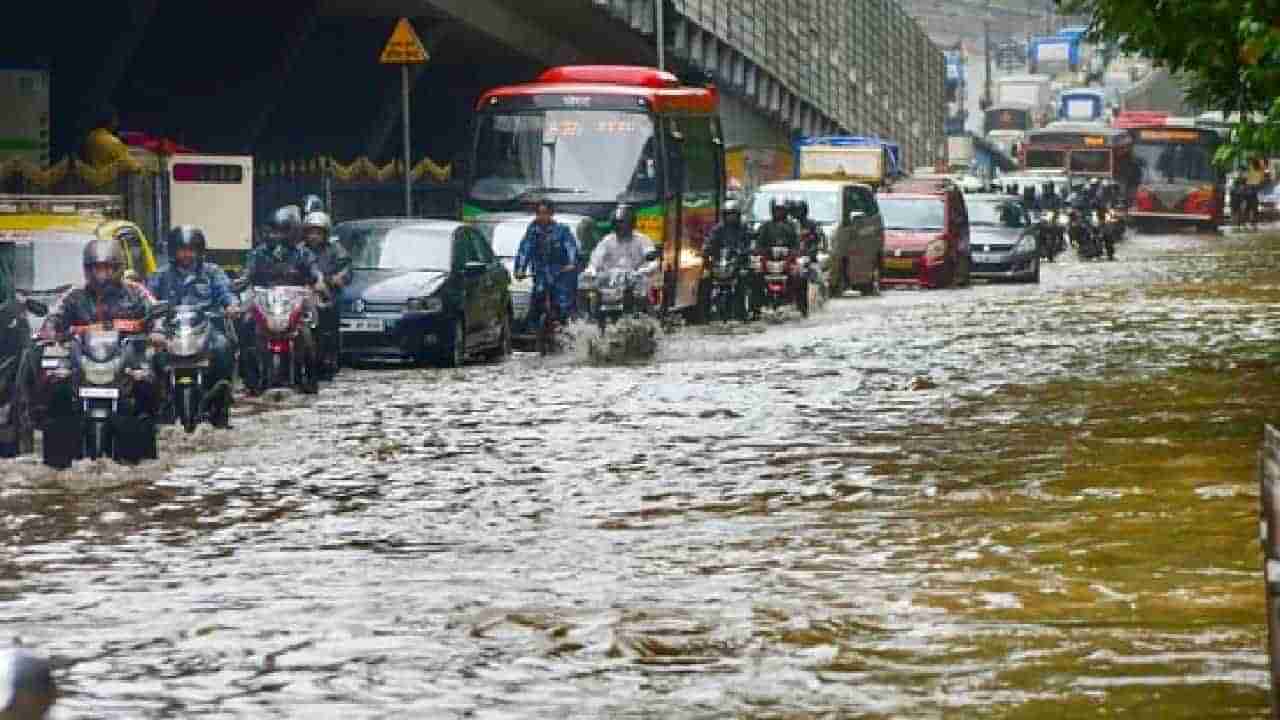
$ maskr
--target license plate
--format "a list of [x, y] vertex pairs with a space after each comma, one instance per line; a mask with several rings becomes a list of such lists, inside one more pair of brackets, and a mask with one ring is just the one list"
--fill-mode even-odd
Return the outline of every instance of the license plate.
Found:
[[908, 258], [885, 258], [885, 264], [888, 269], [899, 270], [911, 270], [915, 268], [914, 259]]
[[113, 388], [81, 387], [80, 392], [80, 397], [88, 399], [119, 399], [119, 388]]
[[41, 367], [45, 369], [54, 369], [60, 367], [61, 363], [60, 359], [56, 358], [42, 358], [41, 363]]
[[380, 333], [385, 331], [385, 321], [380, 319], [342, 319], [341, 331], [346, 332]]

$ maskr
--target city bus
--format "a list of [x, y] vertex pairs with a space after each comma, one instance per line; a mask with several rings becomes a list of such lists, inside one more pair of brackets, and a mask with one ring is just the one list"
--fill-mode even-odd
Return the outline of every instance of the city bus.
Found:
[[1135, 180], [1129, 214], [1136, 226], [1156, 220], [1189, 223], [1207, 229], [1216, 229], [1223, 221], [1225, 182], [1223, 175], [1214, 165], [1214, 156], [1222, 138], [1214, 128], [1199, 127], [1193, 118], [1130, 116], [1120, 115], [1114, 123], [1129, 132], [1133, 137]]
[[530, 210], [541, 197], [552, 200], [560, 212], [589, 216], [606, 226], [616, 203], [627, 202], [637, 211], [637, 229], [647, 235], [663, 250], [663, 278], [652, 299], [669, 311], [697, 311], [698, 285], [703, 270], [702, 251], [705, 235], [717, 221], [725, 190], [725, 149], [719, 117], [719, 94], [714, 87], [682, 85], [672, 73], [646, 67], [586, 65], [549, 68], [533, 82], [496, 88], [483, 94], [476, 105], [476, 128], [467, 171], [462, 220], [482, 224], [495, 213]]
[[1129, 197], [1134, 185], [1133, 139], [1128, 131], [1094, 124], [1055, 122], [1044, 128], [1030, 132], [1022, 149], [1022, 168], [1028, 172], [1042, 172], [1055, 171], [1073, 178], [1087, 179], [1098, 178], [1118, 183], [1125, 197]]

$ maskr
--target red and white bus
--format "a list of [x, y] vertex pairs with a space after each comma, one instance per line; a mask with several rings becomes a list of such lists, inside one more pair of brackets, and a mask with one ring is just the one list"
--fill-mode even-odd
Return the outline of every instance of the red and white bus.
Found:
[[1115, 127], [1127, 130], [1133, 137], [1133, 156], [1135, 183], [1131, 197], [1129, 216], [1137, 228], [1159, 221], [1194, 224], [1202, 228], [1215, 230], [1222, 223], [1225, 192], [1225, 177], [1214, 165], [1214, 155], [1222, 139], [1214, 129], [1198, 127], [1194, 118], [1180, 118], [1157, 112], [1127, 112], [1118, 114], [1113, 122]]

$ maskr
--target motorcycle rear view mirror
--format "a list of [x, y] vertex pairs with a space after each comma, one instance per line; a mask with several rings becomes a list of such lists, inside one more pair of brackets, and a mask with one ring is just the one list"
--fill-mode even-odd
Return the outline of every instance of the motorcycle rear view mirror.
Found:
[[47, 304], [35, 299], [27, 299], [24, 304], [27, 310], [34, 315], [43, 316], [47, 315], [49, 311], [49, 308]]

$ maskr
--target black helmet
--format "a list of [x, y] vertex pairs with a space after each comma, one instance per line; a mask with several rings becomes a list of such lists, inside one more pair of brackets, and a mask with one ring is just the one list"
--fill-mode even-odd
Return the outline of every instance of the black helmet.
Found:
[[319, 212], [325, 210], [322, 199], [317, 194], [310, 194], [303, 198], [300, 214], [304, 217], [314, 212]]
[[722, 214], [726, 219], [730, 216], [734, 216], [740, 220], [742, 213], [742, 208], [740, 202], [736, 199], [728, 199], [725, 203], [722, 210]]
[[615, 229], [625, 224], [627, 228], [634, 228], [635, 222], [635, 213], [633, 208], [627, 203], [619, 203], [614, 210], [612, 218], [613, 224]]
[[206, 239], [202, 229], [191, 225], [183, 225], [172, 228], [168, 237], [168, 252], [171, 258], [176, 262], [177, 252], [180, 248], [190, 247], [195, 253], [194, 266], [198, 267], [203, 263], [206, 247]]
[[279, 208], [273, 213], [268, 222], [268, 239], [275, 240], [284, 240], [291, 243], [296, 240], [300, 231], [302, 219], [300, 209], [295, 204]]
[[112, 275], [107, 284], [121, 285], [126, 263], [120, 243], [116, 238], [107, 239], [97, 238], [88, 242], [84, 248], [82, 263], [85, 277], [86, 287], [95, 291], [102, 289], [99, 285], [93, 272], [93, 266], [101, 264], [108, 264], [112, 266]]
[[771, 216], [776, 216], [779, 210], [787, 211], [788, 209], [789, 202], [775, 196], [770, 199], [769, 207]]

